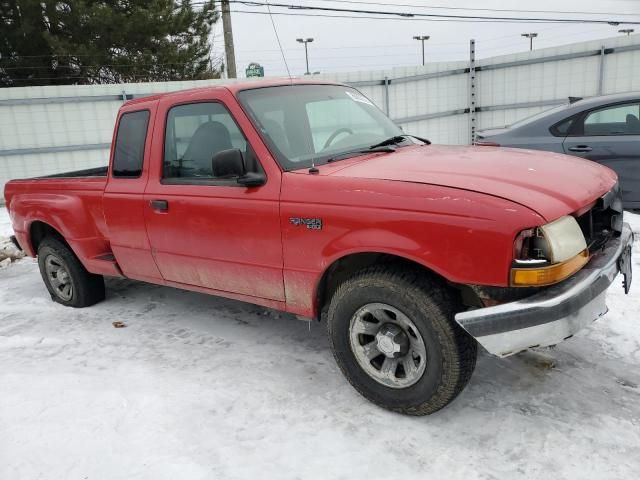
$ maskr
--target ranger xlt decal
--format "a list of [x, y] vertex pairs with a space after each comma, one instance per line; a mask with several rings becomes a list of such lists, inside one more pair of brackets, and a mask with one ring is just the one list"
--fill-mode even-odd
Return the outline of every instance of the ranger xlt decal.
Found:
[[296, 226], [305, 225], [308, 229], [317, 230], [322, 229], [322, 219], [318, 218], [308, 218], [290, 217], [290, 223]]

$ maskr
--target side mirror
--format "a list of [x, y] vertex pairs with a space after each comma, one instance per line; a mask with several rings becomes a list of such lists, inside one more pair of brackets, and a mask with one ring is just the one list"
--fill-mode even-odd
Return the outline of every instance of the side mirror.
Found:
[[248, 187], [255, 187], [264, 185], [266, 182], [266, 177], [263, 173], [251, 172], [247, 172], [242, 176], [238, 177], [237, 180], [238, 184]]
[[230, 149], [217, 152], [212, 158], [212, 175], [217, 178], [241, 177], [246, 174], [243, 155], [240, 149]]
[[212, 173], [215, 178], [236, 178], [238, 184], [249, 187], [263, 186], [266, 182], [266, 177], [264, 173], [252, 172], [247, 172], [245, 166], [243, 155], [241, 150], [237, 149], [230, 149], [217, 152], [212, 159]]

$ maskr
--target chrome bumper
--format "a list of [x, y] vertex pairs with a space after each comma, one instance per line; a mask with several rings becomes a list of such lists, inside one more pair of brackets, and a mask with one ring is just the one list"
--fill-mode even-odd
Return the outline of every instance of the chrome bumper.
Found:
[[583, 327], [607, 313], [606, 292], [620, 270], [620, 259], [626, 249], [630, 249], [633, 242], [633, 234], [629, 224], [624, 224], [621, 236], [609, 241], [604, 250], [594, 255], [587, 265], [573, 276], [562, 282], [524, 299], [495, 306], [466, 311], [456, 315], [455, 320], [484, 347], [492, 354], [502, 357], [508, 356], [532, 347], [554, 345], [570, 337]]

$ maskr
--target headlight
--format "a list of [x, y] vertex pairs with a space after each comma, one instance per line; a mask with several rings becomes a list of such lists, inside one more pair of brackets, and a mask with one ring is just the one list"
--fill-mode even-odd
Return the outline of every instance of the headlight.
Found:
[[553, 284], [561, 281], [572, 275], [583, 267], [589, 261], [589, 253], [584, 236], [575, 218], [571, 216], [565, 216], [543, 226], [522, 231], [516, 238], [514, 245], [514, 259], [510, 277], [511, 286], [543, 286]]

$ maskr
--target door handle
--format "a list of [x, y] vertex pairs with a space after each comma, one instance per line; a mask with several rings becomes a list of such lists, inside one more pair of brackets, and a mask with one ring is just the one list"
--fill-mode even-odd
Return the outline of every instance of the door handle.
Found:
[[167, 212], [168, 210], [168, 201], [164, 200], [156, 199], [158, 200], [151, 200], [150, 203], [151, 208], [156, 211], [161, 212]]
[[576, 145], [578, 146], [569, 147], [568, 150], [574, 152], [591, 152], [592, 150], [593, 149], [589, 146], [585, 145]]

